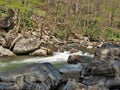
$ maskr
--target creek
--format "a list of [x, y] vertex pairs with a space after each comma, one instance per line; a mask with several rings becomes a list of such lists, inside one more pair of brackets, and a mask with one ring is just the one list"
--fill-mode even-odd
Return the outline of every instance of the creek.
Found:
[[[9, 57], [1, 57], [0, 60], [0, 71], [12, 70], [23, 66], [28, 64], [37, 63], [49, 62], [53, 64], [54, 66], [58, 68], [63, 66], [64, 65], [68, 64], [67, 63], [67, 60], [69, 56], [70, 55], [74, 54], [78, 54], [82, 56], [84, 56], [88, 57], [86, 56], [93, 57], [93, 54], [92, 54], [85, 52], [81, 51], [74, 53], [71, 54], [69, 51], [61, 52], [57, 51], [59, 52], [54, 52], [52, 56], [45, 57], [35, 56], [36, 57], [28, 56], [23, 56]], [[69, 67], [75, 67], [71, 65], [70, 65]]]

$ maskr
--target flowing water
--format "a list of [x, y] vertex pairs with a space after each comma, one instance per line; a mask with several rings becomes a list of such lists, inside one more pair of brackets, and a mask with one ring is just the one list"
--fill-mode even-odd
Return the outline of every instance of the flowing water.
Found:
[[[67, 64], [67, 60], [69, 56], [70, 55], [72, 54], [68, 51], [64, 51], [66, 52], [53, 52], [55, 53], [51, 56], [45, 57], [37, 57], [39, 56], [35, 57], [27, 56], [23, 56], [9, 57], [4, 57], [0, 58], [0, 71], [2, 71], [14, 69], [21, 67], [27, 64], [36, 63], [38, 63], [49, 62], [58, 67], [59, 66], [66, 64]], [[91, 54], [80, 51], [76, 53], [71, 53], [74, 54], [80, 54], [78, 55], [93, 57], [93, 55]]]

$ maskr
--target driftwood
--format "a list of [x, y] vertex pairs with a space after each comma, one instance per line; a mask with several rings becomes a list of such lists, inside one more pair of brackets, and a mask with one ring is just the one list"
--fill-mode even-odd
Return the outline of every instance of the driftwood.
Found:
[[23, 36], [20, 34], [18, 34], [18, 35], [12, 42], [10, 46], [10, 49], [12, 49], [17, 41], [21, 39], [20, 38]]

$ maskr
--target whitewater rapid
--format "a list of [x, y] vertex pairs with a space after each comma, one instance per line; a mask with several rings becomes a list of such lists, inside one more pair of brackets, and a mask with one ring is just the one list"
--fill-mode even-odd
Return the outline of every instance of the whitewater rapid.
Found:
[[57, 62], [67, 62], [67, 60], [69, 56], [70, 55], [74, 55], [75, 54], [83, 56], [86, 56], [93, 57], [93, 55], [88, 53], [85, 53], [81, 51], [74, 53], [71, 54], [69, 51], [64, 51], [66, 52], [53, 52], [55, 53], [51, 56], [45, 57], [29, 57], [26, 59], [20, 60], [16, 60], [5, 63], [4, 61], [4, 63], [0, 61], [0, 67], [6, 67], [4, 66], [12, 64], [16, 64], [27, 63], [25, 64], [30, 63], [37, 63], [50, 62], [50, 63]]

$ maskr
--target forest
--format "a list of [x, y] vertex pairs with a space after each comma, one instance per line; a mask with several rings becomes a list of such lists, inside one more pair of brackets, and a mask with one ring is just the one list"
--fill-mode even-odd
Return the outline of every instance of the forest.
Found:
[[59, 38], [62, 39], [68, 40], [70, 36], [71, 37], [74, 36], [75, 33], [79, 34], [81, 36], [87, 36], [92, 40], [120, 40], [120, 0], [0, 0], [0, 15], [1, 19], [4, 18], [10, 18], [14, 16], [14, 20], [13, 18], [15, 28], [17, 33], [21, 33], [26, 31], [39, 29], [40, 27], [40, 32], [44, 32], [44, 27], [47, 26], [49, 31], [51, 32], [51, 35], [54, 35]]
[[0, 0], [0, 90], [120, 90], [120, 0]]

